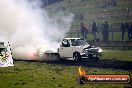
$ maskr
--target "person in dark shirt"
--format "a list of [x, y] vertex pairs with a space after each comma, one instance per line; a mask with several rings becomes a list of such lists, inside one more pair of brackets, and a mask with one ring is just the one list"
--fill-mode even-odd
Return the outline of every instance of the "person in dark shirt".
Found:
[[125, 29], [125, 23], [123, 22], [121, 22], [121, 29], [120, 27], [122, 34], [122, 41], [124, 41]]
[[102, 33], [103, 41], [105, 41], [105, 31], [104, 24], [105, 26], [104, 20], [101, 26]]
[[106, 21], [104, 25], [104, 32], [105, 36], [104, 39], [105, 37], [104, 41], [108, 41], [109, 37], [109, 23]]
[[129, 22], [125, 22], [125, 29], [127, 30], [128, 34], [128, 38], [130, 41], [130, 35], [129, 26]]
[[95, 21], [94, 19], [93, 21], [92, 28], [92, 32], [94, 36], [94, 39], [96, 39], [97, 26], [96, 22]]
[[86, 27], [82, 21], [80, 25], [80, 30], [84, 40], [85, 38], [87, 41], [87, 37], [88, 31]]
[[132, 22], [130, 22], [129, 24], [128, 33], [128, 37], [130, 41], [132, 38]]

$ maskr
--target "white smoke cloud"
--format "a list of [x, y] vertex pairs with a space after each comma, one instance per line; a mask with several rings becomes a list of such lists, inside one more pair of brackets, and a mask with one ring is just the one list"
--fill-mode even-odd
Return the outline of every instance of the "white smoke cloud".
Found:
[[[69, 29], [70, 25], [72, 21], [73, 16], [72, 14], [66, 15], [64, 15], [56, 19], [54, 19], [50, 18], [46, 12], [43, 9], [39, 8], [39, 6], [38, 2], [36, 2], [37, 0], [35, 2], [28, 4], [30, 3], [26, 0], [0, 0], [0, 41], [9, 41], [11, 44], [12, 49], [15, 56], [15, 58], [31, 58], [34, 53], [36, 53], [37, 49], [42, 49], [43, 51], [50, 50], [54, 51], [57, 50], [58, 44], [58, 40], [62, 39], [65, 36]], [[57, 20], [61, 21], [59, 22], [59, 24]]]

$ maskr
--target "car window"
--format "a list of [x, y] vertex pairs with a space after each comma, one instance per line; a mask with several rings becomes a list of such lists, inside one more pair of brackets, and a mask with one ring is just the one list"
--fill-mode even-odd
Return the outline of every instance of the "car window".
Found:
[[76, 40], [75, 39], [71, 39], [71, 44], [72, 46], [76, 46], [77, 44], [76, 45]]
[[64, 39], [62, 42], [62, 46], [65, 47], [70, 47], [70, 44], [68, 40]]
[[72, 39], [71, 42], [72, 42], [72, 46], [76, 46], [87, 45], [88, 43], [82, 39]]

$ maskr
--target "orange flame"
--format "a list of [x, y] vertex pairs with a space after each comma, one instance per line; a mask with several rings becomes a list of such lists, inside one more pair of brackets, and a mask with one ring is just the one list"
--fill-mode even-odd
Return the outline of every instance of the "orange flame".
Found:
[[81, 76], [85, 76], [85, 72], [84, 67], [83, 69], [81, 65], [79, 68], [79, 75]]

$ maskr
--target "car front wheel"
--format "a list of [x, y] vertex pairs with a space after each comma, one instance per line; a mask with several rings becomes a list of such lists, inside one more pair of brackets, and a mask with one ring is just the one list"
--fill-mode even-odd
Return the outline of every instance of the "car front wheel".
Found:
[[76, 61], [81, 61], [81, 57], [80, 53], [76, 52], [73, 54], [73, 60]]

